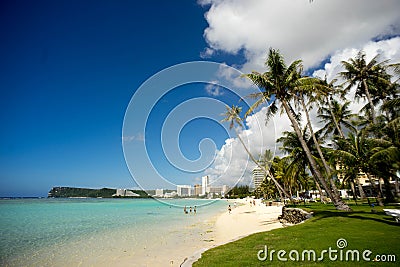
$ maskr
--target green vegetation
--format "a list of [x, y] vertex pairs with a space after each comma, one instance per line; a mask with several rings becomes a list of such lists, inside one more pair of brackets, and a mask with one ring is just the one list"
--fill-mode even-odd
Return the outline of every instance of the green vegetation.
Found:
[[301, 252], [305, 250], [315, 250], [318, 259], [322, 250], [334, 249], [338, 249], [336, 242], [341, 238], [347, 240], [347, 247], [342, 249], [344, 252], [348, 250], [359, 250], [361, 254], [366, 249], [372, 251], [371, 260], [377, 255], [396, 255], [397, 265], [400, 260], [400, 244], [398, 240], [400, 233], [400, 227], [391, 216], [385, 215], [381, 207], [375, 207], [372, 213], [371, 208], [367, 205], [350, 206], [354, 211], [346, 212], [336, 210], [334, 206], [317, 203], [302, 206], [305, 210], [314, 212], [314, 216], [304, 223], [285, 228], [254, 234], [231, 243], [208, 250], [202, 256], [193, 266], [197, 267], [206, 266], [309, 266], [358, 266], [362, 265], [377, 266], [396, 266], [396, 263], [370, 262], [362, 261], [358, 262], [354, 261], [347, 262], [343, 261], [329, 261], [329, 255], [325, 254], [323, 261], [303, 261], [296, 262], [289, 259], [287, 253], [288, 262], [282, 262], [277, 260], [275, 251], [274, 260], [259, 261], [256, 254], [267, 245], [268, 251], [275, 250], [285, 250], [288, 254], [292, 249]]
[[[247, 97], [255, 100], [242, 117], [239, 117], [243, 107], [234, 105], [226, 107], [223, 121], [228, 121], [251, 159], [265, 174], [265, 180], [255, 192], [256, 196], [267, 198], [291, 198], [297, 191], [318, 190], [322, 201], [330, 200], [338, 210], [350, 211], [351, 209], [341, 198], [338, 187], [351, 189], [354, 199], [363, 199], [367, 196], [376, 197], [379, 205], [395, 202], [400, 196], [399, 187], [400, 155], [400, 89], [399, 85], [400, 63], [389, 64], [389, 60], [379, 60], [379, 53], [367, 62], [365, 53], [361, 51], [353, 58], [342, 62], [343, 71], [337, 74], [338, 79], [328, 81], [315, 77], [310, 77], [304, 74], [302, 60], [295, 60], [288, 66], [279, 51], [271, 48], [265, 61], [266, 73], [253, 72], [243, 75], [260, 89]], [[281, 144], [280, 150], [285, 153], [285, 158], [272, 157], [268, 149], [264, 155], [252, 155], [240, 136], [239, 128], [245, 129], [244, 119], [262, 105], [267, 105], [266, 122], [277, 113], [286, 115], [294, 131], [282, 133], [277, 142]], [[353, 114], [348, 104], [355, 99], [367, 103], [361, 110]], [[310, 120], [310, 112], [313, 108], [318, 110], [318, 117], [323, 125], [320, 130], [316, 130], [315, 123]], [[362, 175], [367, 176], [370, 186], [368, 195], [364, 192], [359, 180]], [[233, 127], [236, 123], [240, 128]], [[354, 188], [356, 183], [359, 191]]]
[[[105, 198], [112, 198], [114, 193], [116, 193], [116, 189], [105, 188], [99, 189], [80, 188], [66, 187], [54, 187], [48, 192], [48, 197], [61, 198], [75, 197], [79, 197], [98, 198], [98, 197]], [[138, 194], [140, 198], [147, 198], [149, 197], [147, 193], [141, 190], [129, 190], [134, 193]]]
[[234, 198], [232, 199], [239, 198], [244, 198], [251, 195], [251, 194], [249, 186], [245, 185], [238, 185], [240, 186], [236, 186], [231, 189], [230, 190], [227, 194], [227, 198]]

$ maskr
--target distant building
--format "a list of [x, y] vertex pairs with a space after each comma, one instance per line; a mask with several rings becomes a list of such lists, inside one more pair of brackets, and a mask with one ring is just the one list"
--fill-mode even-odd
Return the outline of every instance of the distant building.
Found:
[[164, 193], [164, 190], [162, 189], [156, 189], [155, 193], [155, 197], [163, 197]]
[[[346, 167], [342, 162], [338, 162], [336, 165], [337, 175], [337, 177], [340, 183], [344, 183], [343, 182], [345, 178], [344, 172]], [[361, 185], [363, 186], [371, 184], [370, 183], [367, 174], [359, 170], [359, 171], [356, 177], [360, 184]], [[379, 179], [377, 179], [374, 175], [370, 175], [372, 182], [377, 183]]]
[[[317, 190], [307, 190], [309, 191], [305, 191], [305, 197], [310, 199], [314, 199], [314, 200], [322, 198], [321, 197], [320, 192]], [[322, 190], [322, 193], [325, 197], [326, 195], [326, 194], [325, 190]]]
[[182, 197], [185, 196], [191, 196], [191, 186], [189, 185], [177, 185], [177, 192], [178, 196]]
[[207, 191], [207, 195], [208, 193], [210, 197], [213, 196], [224, 197], [227, 192], [228, 192], [229, 188], [227, 185], [222, 185], [224, 186], [209, 186], [206, 191]]
[[141, 195], [131, 192], [133, 191], [131, 191], [127, 189], [116, 189], [116, 194], [111, 195], [113, 196], [122, 197], [138, 197]]
[[171, 191], [173, 192], [167, 192], [164, 194], [164, 198], [172, 198], [177, 196], [177, 192], [175, 191]]
[[194, 187], [194, 195], [197, 196], [201, 195], [202, 193], [202, 186], [199, 184], [195, 184]]
[[222, 192], [221, 192], [224, 197], [225, 195], [225, 194], [229, 192], [229, 187], [227, 185], [223, 185], [222, 188]]
[[208, 194], [207, 189], [209, 186], [209, 176], [207, 175], [208, 176], [203, 176], [202, 179], [202, 183], [201, 188], [202, 190], [201, 195], [206, 195], [207, 192]]
[[257, 167], [253, 169], [252, 173], [253, 183], [255, 189], [259, 187], [263, 181], [265, 179], [266, 175], [265, 171], [261, 169], [261, 168], [257, 166]]

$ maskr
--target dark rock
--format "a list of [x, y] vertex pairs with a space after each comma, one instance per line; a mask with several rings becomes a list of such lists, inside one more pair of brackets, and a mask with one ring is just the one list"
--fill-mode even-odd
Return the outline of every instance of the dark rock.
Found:
[[309, 213], [301, 209], [297, 208], [289, 208], [283, 207], [282, 210], [282, 216], [281, 214], [278, 218], [280, 222], [284, 225], [289, 224], [297, 224], [302, 222], [306, 220], [312, 216], [312, 213]]

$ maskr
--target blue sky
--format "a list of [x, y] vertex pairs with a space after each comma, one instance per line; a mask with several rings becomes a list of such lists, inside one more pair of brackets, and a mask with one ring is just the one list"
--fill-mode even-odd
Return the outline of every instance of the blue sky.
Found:
[[206, 45], [202, 35], [207, 24], [204, 18], [204, 8], [191, 1], [176, 1], [172, 3], [165, 1], [2, 1], [0, 11], [1, 43], [0, 84], [2, 95], [0, 99], [0, 123], [2, 127], [0, 134], [0, 196], [44, 196], [52, 186], [111, 187], [135, 187], [125, 163], [122, 151], [121, 138], [122, 126], [125, 110], [134, 92], [147, 78], [166, 67], [186, 61], [200, 60], [200, 53]]
[[[235, 66], [242, 72], [262, 70], [266, 52], [269, 47], [279, 48], [288, 62], [300, 58], [304, 60], [305, 70], [333, 78], [340, 67], [340, 61], [347, 59], [363, 48], [369, 58], [379, 51], [396, 62], [400, 62], [400, 2], [396, 0], [313, 1], [301, 0], [240, 0], [222, 1], [218, 0], [136, 1], [5, 1], [0, 2], [0, 90], [0, 197], [13, 196], [46, 196], [51, 186], [102, 187], [136, 187], [125, 161], [122, 142], [132, 141], [133, 146], [145, 143], [149, 158], [161, 174], [177, 183], [193, 184], [204, 173], [218, 176], [230, 166], [229, 176], [239, 176], [250, 168], [244, 166], [246, 155], [241, 146], [224, 124], [219, 123], [219, 114], [224, 112], [224, 104], [237, 104], [238, 97], [219, 87], [209, 87], [205, 84], [191, 84], [175, 88], [159, 100], [151, 111], [146, 129], [123, 137], [124, 116], [132, 97], [143, 83], [157, 73], [177, 64], [199, 60], [209, 60]], [[181, 130], [177, 144], [184, 156], [192, 161], [201, 156], [200, 150], [216, 153], [215, 161], [209, 169], [198, 173], [180, 172], [167, 161], [161, 146], [162, 134], [171, 135], [179, 128], [169, 128], [163, 125], [168, 115], [183, 103], [189, 107], [183, 115], [188, 115], [190, 111], [211, 112], [214, 119], [200, 118], [187, 122]], [[257, 113], [246, 122], [248, 131], [243, 134], [251, 138], [250, 149], [257, 156], [257, 149], [275, 147], [276, 133], [290, 129], [288, 122], [281, 118], [261, 130], [258, 125], [263, 124], [263, 113]], [[223, 69], [215, 79], [228, 79], [246, 94], [252, 92], [230, 72]], [[204, 97], [218, 101], [220, 108], [212, 101], [200, 106], [187, 100]], [[139, 157], [134, 158], [131, 169], [146, 171]], [[173, 141], [164, 144], [173, 151]], [[203, 138], [213, 139], [213, 145]], [[133, 108], [139, 109], [144, 101]]]

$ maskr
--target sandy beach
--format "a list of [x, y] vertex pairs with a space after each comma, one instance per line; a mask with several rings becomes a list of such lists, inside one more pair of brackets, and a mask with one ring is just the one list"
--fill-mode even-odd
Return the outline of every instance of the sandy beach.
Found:
[[[181, 233], [174, 233], [176, 242], [172, 242], [167, 236], [164, 240], [170, 240], [156, 246], [153, 244], [151, 250], [135, 253], [135, 257], [129, 257], [125, 259], [119, 259], [113, 263], [113, 265], [122, 266], [126, 266], [126, 264], [135, 264], [135, 266], [191, 266], [201, 255], [207, 249], [227, 243], [254, 233], [266, 231], [282, 227], [281, 223], [277, 219], [281, 212], [282, 206], [266, 206], [256, 199], [256, 205], [250, 205], [250, 200], [242, 199], [226, 201], [226, 212], [212, 218], [202, 224], [193, 225], [187, 229], [182, 229]], [[228, 205], [231, 205], [231, 213], [228, 212]]]
[[[203, 221], [192, 224], [178, 231], [170, 231], [163, 232], [158, 240], [149, 242], [142, 249], [130, 249], [128, 242], [123, 253], [115, 251], [106, 252], [99, 257], [93, 257], [88, 261], [82, 262], [81, 266], [152, 266], [191, 266], [201, 255], [206, 250], [255, 233], [274, 229], [282, 227], [277, 219], [281, 212], [282, 206], [267, 206], [256, 199], [256, 205], [250, 205], [250, 200], [242, 199], [226, 200], [226, 209], [223, 213]], [[232, 209], [229, 214], [227, 205], [231, 205]]]
[[255, 205], [250, 203], [250, 199], [242, 199], [238, 200], [229, 200], [226, 206], [230, 205], [232, 209], [230, 213], [228, 211], [218, 216], [215, 222], [214, 229], [213, 242], [192, 254], [181, 266], [190, 266], [200, 257], [202, 253], [208, 249], [236, 240], [254, 233], [266, 231], [282, 227], [282, 225], [277, 218], [281, 214], [282, 208], [281, 206], [267, 206], [260, 201], [262, 200], [255, 199]]

